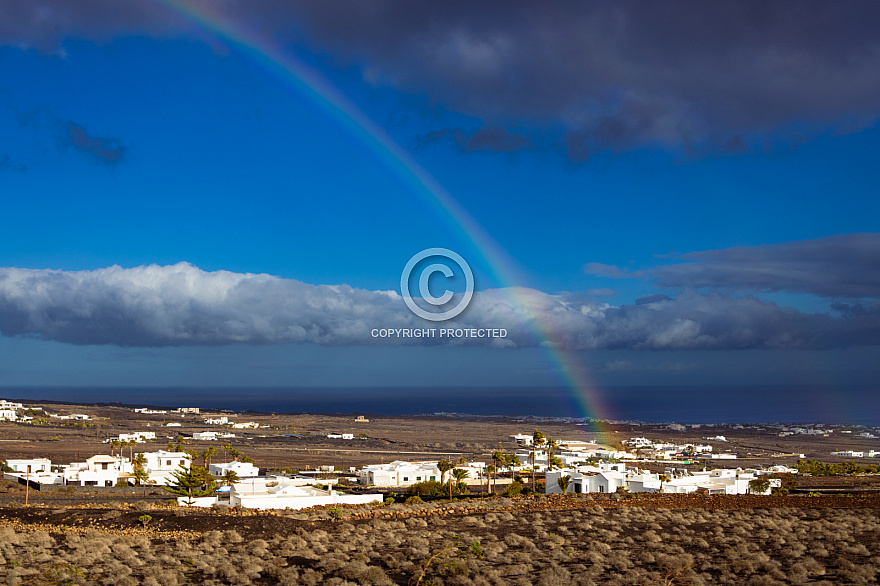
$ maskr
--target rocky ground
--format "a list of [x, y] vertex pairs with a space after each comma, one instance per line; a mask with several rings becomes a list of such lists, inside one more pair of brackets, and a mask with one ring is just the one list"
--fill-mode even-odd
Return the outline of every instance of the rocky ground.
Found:
[[0, 511], [0, 577], [13, 584], [95, 583], [110, 584], [532, 584], [875, 584], [880, 563], [880, 495], [795, 497], [668, 495], [610, 496], [600, 499], [564, 497], [489, 498], [425, 504], [347, 507], [280, 512], [203, 510], [174, 507], [165, 502], [64, 507], [6, 505]]

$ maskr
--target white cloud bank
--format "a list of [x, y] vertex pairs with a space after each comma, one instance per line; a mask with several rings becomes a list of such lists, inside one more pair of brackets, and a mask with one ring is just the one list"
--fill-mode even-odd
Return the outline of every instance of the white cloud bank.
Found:
[[[223, 271], [207, 272], [184, 262], [172, 266], [112, 267], [91, 271], [70, 271], [0, 268], [0, 335], [27, 336], [73, 344], [113, 344], [123, 346], [153, 346], [299, 343], [330, 345], [419, 344], [460, 343], [518, 347], [548, 343], [569, 349], [729, 349], [752, 348], [824, 348], [880, 343], [880, 308], [873, 305], [842, 317], [803, 313], [750, 297], [736, 297], [716, 292], [700, 293], [686, 289], [674, 299], [662, 297], [633, 305], [610, 306], [584, 294], [551, 294], [529, 289], [505, 289], [477, 292], [468, 310], [454, 320], [433, 324], [414, 316], [395, 291], [368, 291], [344, 285], [313, 285], [263, 274], [242, 274]], [[437, 338], [376, 339], [371, 334], [372, 328], [427, 328], [431, 327], [504, 328], [510, 333], [504, 341], [484, 339], [448, 341]]]

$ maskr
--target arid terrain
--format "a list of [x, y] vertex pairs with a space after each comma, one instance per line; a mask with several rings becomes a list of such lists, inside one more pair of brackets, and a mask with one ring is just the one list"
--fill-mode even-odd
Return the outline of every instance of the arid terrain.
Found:
[[7, 583], [54, 584], [66, 583], [141, 584], [449, 584], [875, 584], [880, 561], [880, 497], [735, 497], [695, 496], [606, 498], [536, 497], [473, 499], [459, 502], [268, 513], [198, 510], [147, 504], [62, 507], [0, 507], [0, 560]]
[[[0, 480], [0, 578], [10, 584], [423, 584], [872, 584], [880, 567], [880, 476], [797, 477], [797, 485], [788, 496], [623, 495], [502, 497], [487, 496], [413, 504], [395, 503], [269, 512], [178, 507], [161, 488], [147, 487], [132, 493], [67, 488], [50, 492], [28, 491], [20, 484]], [[515, 451], [507, 436], [539, 428], [548, 436], [576, 440], [595, 439], [595, 431], [571, 423], [427, 417], [375, 417], [358, 424], [349, 416], [237, 414], [237, 421], [255, 421], [271, 427], [236, 431], [237, 438], [226, 440], [265, 470], [331, 465], [341, 469], [395, 459], [484, 458], [493, 450]], [[102, 440], [126, 431], [155, 430], [160, 438], [134, 450], [163, 449], [179, 435], [214, 428], [201, 423], [205, 416], [140, 415], [118, 406], [44, 406], [49, 411], [89, 413], [96, 427], [0, 425], [0, 456], [5, 459], [38, 456], [63, 464], [111, 450]], [[635, 436], [707, 443], [706, 436], [724, 435], [728, 442], [708, 442], [741, 457], [721, 465], [794, 464], [800, 456], [834, 463], [831, 450], [877, 448], [877, 441], [844, 434], [780, 437], [774, 426], [716, 427], [672, 431], [663, 426], [611, 425], [599, 439], [611, 444]], [[367, 439], [343, 440], [325, 438], [329, 432], [364, 434]], [[185, 441], [186, 447], [200, 450], [219, 443]], [[182, 423], [181, 427], [162, 427], [163, 419]]]

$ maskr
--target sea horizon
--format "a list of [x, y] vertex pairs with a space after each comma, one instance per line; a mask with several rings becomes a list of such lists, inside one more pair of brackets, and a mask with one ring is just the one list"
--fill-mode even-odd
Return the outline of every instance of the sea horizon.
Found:
[[418, 416], [454, 413], [486, 417], [590, 418], [658, 423], [720, 424], [755, 423], [813, 423], [874, 426], [880, 425], [880, 414], [865, 407], [876, 394], [876, 387], [869, 385], [836, 387], [783, 385], [765, 386], [627, 386], [607, 387], [593, 393], [594, 400], [585, 402], [566, 389], [554, 387], [254, 387], [178, 386], [157, 387], [141, 386], [0, 386], [0, 398], [32, 402], [47, 401], [79, 404], [112, 403], [161, 407], [198, 407], [206, 409], [279, 413], [350, 414], [397, 416]]

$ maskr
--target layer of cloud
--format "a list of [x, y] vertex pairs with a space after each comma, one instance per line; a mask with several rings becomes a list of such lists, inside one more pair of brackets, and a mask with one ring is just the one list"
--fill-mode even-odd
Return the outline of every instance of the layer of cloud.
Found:
[[127, 151], [127, 146], [115, 138], [92, 136], [84, 126], [71, 121], [63, 123], [64, 133], [62, 144], [76, 149], [98, 163], [114, 166], [121, 162]]
[[708, 288], [770, 292], [806, 293], [829, 298], [880, 299], [880, 233], [860, 233], [834, 236], [811, 240], [687, 253], [677, 257], [684, 263], [663, 265], [655, 268], [629, 272], [613, 266], [590, 262], [583, 267], [587, 273], [610, 278], [650, 278], [659, 286], [669, 288]]
[[[610, 306], [583, 294], [552, 294], [526, 289], [490, 290], [476, 293], [470, 307], [454, 321], [437, 324], [425, 322], [412, 314], [395, 291], [365, 291], [347, 286], [313, 285], [266, 275], [206, 272], [184, 262], [173, 266], [149, 266], [126, 269], [116, 266], [98, 270], [73, 272], [9, 268], [0, 269], [0, 333], [7, 336], [29, 336], [75, 344], [110, 344], [140, 346], [303, 343], [332, 345], [411, 344], [484, 344], [517, 347], [545, 344], [568, 349], [656, 349], [824, 348], [880, 343], [880, 303], [867, 306], [841, 317], [797, 312], [751, 297], [734, 297], [715, 292], [704, 294], [687, 289], [675, 299], [659, 297], [637, 305]], [[429, 338], [377, 339], [370, 334], [373, 328], [506, 328], [510, 335], [503, 341]]]
[[[340, 65], [359, 65], [367, 82], [425, 96], [431, 107], [464, 113], [485, 126], [481, 129], [437, 129], [465, 150], [561, 149], [574, 161], [586, 161], [596, 152], [660, 146], [697, 154], [708, 150], [734, 153], [796, 144], [825, 131], [851, 132], [875, 123], [880, 113], [880, 4], [869, 2], [839, 4], [815, 0], [792, 3], [746, 0], [718, 3], [688, 1], [656, 4], [565, 1], [548, 4], [522, 1], [438, 2], [404, 0], [358, 3], [335, 1], [230, 0], [222, 3], [188, 1], [195, 8], [205, 3], [221, 20], [256, 31], [274, 41], [283, 38], [335, 56]], [[0, 42], [52, 50], [68, 37], [102, 40], [126, 34], [204, 34], [158, 4], [132, 0], [34, 0], [0, 5]], [[527, 137], [503, 129], [522, 126], [535, 129], [535, 136]]]

